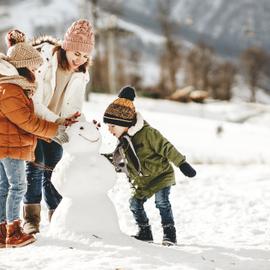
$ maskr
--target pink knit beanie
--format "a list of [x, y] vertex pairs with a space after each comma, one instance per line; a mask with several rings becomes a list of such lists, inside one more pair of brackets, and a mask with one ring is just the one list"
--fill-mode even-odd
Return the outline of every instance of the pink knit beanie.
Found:
[[91, 53], [94, 47], [94, 44], [95, 40], [93, 28], [89, 21], [81, 19], [82, 20], [75, 21], [68, 29], [64, 37], [64, 42], [63, 40], [62, 48], [65, 50], [77, 51], [81, 51], [87, 53]]

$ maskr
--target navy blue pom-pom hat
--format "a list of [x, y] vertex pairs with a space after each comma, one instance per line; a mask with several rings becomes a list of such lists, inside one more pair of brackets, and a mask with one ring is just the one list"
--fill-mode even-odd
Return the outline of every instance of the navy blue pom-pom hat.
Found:
[[130, 127], [134, 125], [136, 121], [136, 111], [133, 102], [136, 96], [134, 87], [128, 86], [124, 86], [120, 91], [117, 99], [112, 102], [107, 108], [104, 114], [104, 115], [103, 119], [104, 123], [108, 123], [120, 126], [126, 127]]

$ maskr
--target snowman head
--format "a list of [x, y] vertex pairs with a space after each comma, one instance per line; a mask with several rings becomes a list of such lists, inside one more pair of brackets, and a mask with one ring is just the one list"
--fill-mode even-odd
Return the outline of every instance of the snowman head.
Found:
[[88, 200], [91, 195], [102, 194], [107, 194], [107, 191], [115, 184], [116, 178], [115, 171], [111, 163], [103, 156], [99, 152], [102, 141], [101, 140], [101, 135], [95, 124], [91, 122], [80, 121], [65, 129], [69, 137], [69, 142], [63, 144], [64, 151], [70, 155], [68, 155], [63, 157], [54, 170], [52, 177], [52, 183], [62, 196], [81, 200]]
[[71, 154], [76, 153], [89, 153], [94, 152], [98, 153], [101, 143], [101, 136], [99, 131], [94, 123], [85, 121], [79, 121], [66, 129], [69, 138], [69, 142], [64, 144], [63, 143], [63, 148], [69, 153]]

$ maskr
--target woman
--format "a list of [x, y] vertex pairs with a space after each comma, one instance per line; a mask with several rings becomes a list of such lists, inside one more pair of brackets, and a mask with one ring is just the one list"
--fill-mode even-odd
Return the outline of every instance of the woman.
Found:
[[34, 161], [34, 151], [37, 141], [36, 136], [48, 139], [55, 138], [58, 130], [60, 131], [59, 124], [40, 119], [34, 113], [33, 103], [31, 97], [36, 89], [36, 85], [34, 71], [41, 65], [43, 60], [38, 52], [31, 46], [23, 41], [11, 47], [8, 53], [8, 57], [1, 57], [0, 66], [0, 247], [18, 247], [23, 246], [35, 241], [34, 236], [24, 233], [20, 225], [20, 204], [26, 189], [25, 172], [25, 160]]
[[[62, 124], [68, 124], [65, 119], [69, 117], [72, 122], [80, 115], [82, 108], [86, 86], [89, 80], [88, 67], [91, 62], [91, 56], [94, 46], [94, 33], [91, 24], [86, 20], [77, 20], [68, 29], [63, 40], [62, 44], [49, 37], [40, 38], [34, 41], [33, 45], [43, 56], [44, 62], [37, 72], [38, 89], [33, 97], [36, 113], [44, 119]], [[36, 157], [35, 163], [28, 161], [26, 170], [27, 178], [27, 191], [24, 197], [24, 217], [25, 221], [24, 226], [25, 231], [31, 234], [39, 232], [40, 214], [41, 209], [40, 204], [43, 190], [44, 199], [49, 210], [48, 213], [49, 222], [54, 211], [63, 197], [56, 190], [51, 182], [51, 177], [52, 171], [62, 156], [63, 151], [61, 145], [54, 142], [49, 143], [39, 140], [35, 151]]]

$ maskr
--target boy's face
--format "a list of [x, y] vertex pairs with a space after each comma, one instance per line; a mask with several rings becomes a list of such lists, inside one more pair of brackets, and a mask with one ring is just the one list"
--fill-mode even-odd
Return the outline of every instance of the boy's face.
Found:
[[128, 128], [129, 127], [124, 127], [111, 124], [108, 124], [108, 127], [109, 131], [112, 135], [117, 137], [118, 138], [125, 132], [127, 132]]

